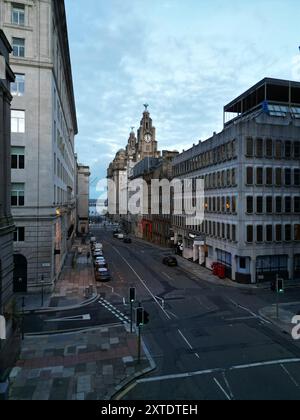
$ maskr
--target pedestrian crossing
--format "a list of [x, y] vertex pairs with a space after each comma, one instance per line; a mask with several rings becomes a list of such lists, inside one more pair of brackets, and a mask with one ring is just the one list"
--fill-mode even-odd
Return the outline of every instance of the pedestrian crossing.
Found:
[[130, 319], [113, 305], [105, 299], [104, 298], [100, 298], [99, 303], [100, 304], [106, 309], [110, 312], [123, 323], [125, 324], [129, 324], [130, 323]]

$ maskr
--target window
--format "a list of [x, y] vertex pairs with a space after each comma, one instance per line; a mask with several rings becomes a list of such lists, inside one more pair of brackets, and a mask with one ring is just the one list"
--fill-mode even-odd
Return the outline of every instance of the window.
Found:
[[11, 110], [11, 132], [14, 133], [25, 133], [25, 111], [13, 110]]
[[280, 168], [276, 168], [275, 171], [275, 180], [276, 186], [282, 186], [282, 169]]
[[281, 242], [282, 240], [282, 225], [278, 224], [277, 224], [275, 228], [276, 232], [276, 242]]
[[296, 186], [300, 186], [300, 169], [294, 169], [294, 185]]
[[235, 242], [236, 242], [236, 225], [232, 225], [232, 241]]
[[252, 243], [253, 241], [253, 227], [252, 225], [248, 225], [247, 228], [247, 241], [248, 243]]
[[294, 200], [294, 212], [296, 213], [300, 213], [300, 197], [295, 197]]
[[229, 240], [231, 239], [231, 234], [230, 236], [231, 229], [231, 225], [229, 224], [227, 224], [227, 228], [226, 231], [227, 229], [226, 239]]
[[258, 214], [262, 214], [263, 212], [263, 198], [264, 197], [261, 196], [257, 197], [256, 210], [256, 211]]
[[246, 156], [249, 157], [253, 157], [254, 153], [253, 154], [254, 145], [253, 138], [247, 138], [246, 141]]
[[281, 159], [282, 157], [282, 145], [281, 141], [276, 141], [275, 150], [275, 156], [277, 159]]
[[294, 240], [296, 241], [300, 241], [300, 224], [296, 224], [294, 227]]
[[23, 26], [25, 25], [25, 10], [24, 5], [16, 4], [12, 6], [12, 24]]
[[254, 197], [251, 196], [247, 197], [247, 212], [248, 214], [252, 214], [253, 212], [253, 198]]
[[271, 225], [267, 225], [266, 228], [266, 241], [268, 242], [272, 242], [273, 240], [273, 226]]
[[299, 159], [300, 157], [300, 142], [295, 142], [294, 145], [294, 157], [295, 159]]
[[256, 173], [256, 184], [259, 185], [263, 185], [263, 169], [264, 168], [261, 167], [257, 168]]
[[25, 240], [25, 228], [23, 227], [17, 227], [14, 232], [14, 242], [24, 242]]
[[23, 183], [12, 183], [11, 188], [11, 205], [14, 206], [24, 206], [24, 198], [25, 184]]
[[12, 43], [13, 52], [13, 56], [18, 57], [25, 57], [25, 39], [21, 38], [13, 38]]
[[285, 225], [285, 241], [291, 241], [292, 239], [291, 225]]
[[272, 139], [267, 139], [266, 142], [266, 157], [268, 158], [272, 158], [273, 156], [273, 143]]
[[273, 168], [267, 168], [266, 171], [266, 185], [270, 186], [273, 185]]
[[273, 212], [273, 197], [271, 196], [267, 196], [266, 199], [266, 212], [270, 214], [271, 213]]
[[291, 197], [285, 197], [285, 213], [291, 213], [292, 209], [292, 201]]
[[232, 186], [235, 186], [236, 184], [236, 171], [234, 167], [231, 171], [232, 182]]
[[247, 167], [246, 181], [247, 185], [253, 185], [253, 168], [251, 167]]
[[14, 169], [24, 169], [25, 167], [25, 148], [23, 147], [12, 147], [11, 152], [11, 168]]
[[276, 197], [276, 213], [281, 213], [282, 211], [282, 197], [278, 197], [280, 196]]
[[240, 257], [240, 269], [246, 269], [246, 258], [244, 257]]
[[226, 175], [226, 182], [227, 186], [230, 186], [231, 184], [231, 171], [229, 170], [227, 170]]
[[238, 197], [234, 196], [232, 198], [232, 213], [235, 214], [237, 209], [237, 198]]
[[257, 242], [259, 243], [263, 242], [263, 227], [262, 225], [258, 225], [256, 231], [257, 229]]
[[287, 186], [291, 186], [292, 181], [291, 176], [291, 170], [292, 169], [288, 168], [286, 169], [285, 170], [285, 185]]
[[262, 158], [263, 156], [263, 139], [259, 138], [257, 139], [256, 140], [256, 157], [258, 158]]
[[15, 74], [15, 82], [11, 83], [11, 94], [14, 96], [23, 96], [25, 92], [25, 75], [23, 74]]
[[292, 143], [290, 141], [286, 141], [288, 142], [285, 142], [285, 157], [286, 159], [290, 159], [292, 156]]

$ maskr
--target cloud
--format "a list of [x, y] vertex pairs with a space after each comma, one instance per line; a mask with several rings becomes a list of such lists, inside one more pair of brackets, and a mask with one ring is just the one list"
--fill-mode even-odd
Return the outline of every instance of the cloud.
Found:
[[106, 176], [106, 169], [117, 150], [125, 147], [131, 126], [138, 127], [145, 102], [149, 103], [160, 149], [186, 149], [201, 138], [203, 140], [222, 128], [224, 105], [265, 76], [284, 78], [298, 77], [298, 61], [295, 56], [299, 41], [297, 37], [299, 6], [292, 1], [272, 0], [272, 10], [268, 0], [250, 2], [214, 0], [210, 2], [191, 0], [153, 0], [149, 2], [137, 0], [126, 1], [122, 0], [89, 0], [89, 8], [83, 0], [72, 1], [65, 0], [69, 18], [69, 32], [79, 126], [79, 134], [76, 148], [80, 161], [91, 165], [93, 178]]

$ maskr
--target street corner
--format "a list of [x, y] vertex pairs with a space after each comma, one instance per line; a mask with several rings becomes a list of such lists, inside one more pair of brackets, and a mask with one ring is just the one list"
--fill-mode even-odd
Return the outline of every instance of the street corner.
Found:
[[143, 344], [140, 361], [138, 357], [137, 336], [128, 332], [124, 326], [116, 327], [101, 327], [90, 331], [70, 334], [61, 334], [54, 336], [32, 337], [26, 337], [24, 342], [20, 359], [10, 375], [10, 383], [9, 400], [106, 400], [111, 398], [133, 380], [149, 371], [153, 365]]
[[276, 304], [270, 305], [260, 309], [259, 313], [262, 317], [267, 319], [288, 335], [292, 336], [293, 329], [295, 328], [295, 324], [293, 321], [296, 316], [300, 314], [300, 302], [295, 302], [291, 303], [284, 303], [277, 306]]

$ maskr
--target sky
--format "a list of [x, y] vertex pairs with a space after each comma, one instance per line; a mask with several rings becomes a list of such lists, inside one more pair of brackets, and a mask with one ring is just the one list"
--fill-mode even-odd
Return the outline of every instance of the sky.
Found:
[[149, 110], [157, 131], [157, 138], [160, 150], [186, 150], [199, 141], [209, 138], [213, 132], [222, 130], [224, 105], [263, 78], [270, 77], [300, 81], [300, 33], [299, 28], [300, 0], [94, 0], [65, 0], [68, 22], [69, 36], [79, 132], [75, 143], [80, 163], [91, 166], [91, 198], [98, 198], [99, 194], [96, 190], [97, 180], [105, 179], [107, 167], [117, 151], [126, 146], [131, 127], [139, 127], [145, 103], [149, 103]]

